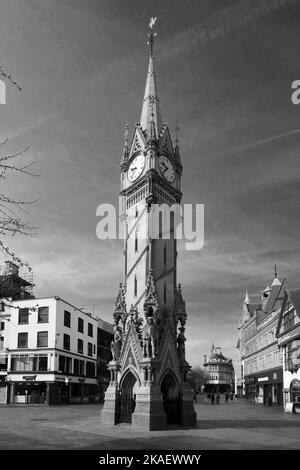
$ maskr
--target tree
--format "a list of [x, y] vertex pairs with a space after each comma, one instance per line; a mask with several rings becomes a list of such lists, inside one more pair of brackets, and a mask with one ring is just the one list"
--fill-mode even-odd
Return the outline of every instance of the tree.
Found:
[[[25, 209], [26, 205], [33, 204], [37, 200], [31, 200], [27, 201], [23, 200], [18, 200], [8, 196], [0, 192], [0, 235], [2, 238], [6, 236], [20, 234], [28, 236], [34, 236], [34, 230], [38, 227], [33, 227], [30, 222], [24, 219]], [[0, 180], [4, 180], [8, 177], [9, 173], [18, 173], [34, 176], [38, 175], [31, 170], [35, 162], [33, 160], [29, 163], [20, 162], [18, 159], [22, 159], [29, 148], [29, 146], [16, 153], [10, 154], [1, 153], [2, 148], [7, 144], [8, 139], [6, 139], [0, 143]], [[4, 252], [12, 257], [13, 261], [23, 264], [20, 258], [15, 255], [7, 245], [0, 240], [0, 249]], [[11, 76], [5, 72], [2, 66], [0, 66], [0, 76], [21, 91], [21, 87], [17, 83]]]
[[208, 382], [209, 378], [208, 372], [199, 366], [194, 366], [190, 371], [188, 374], [187, 381], [190, 386], [193, 390], [195, 390], [199, 391], [201, 387], [201, 385], [205, 385]]

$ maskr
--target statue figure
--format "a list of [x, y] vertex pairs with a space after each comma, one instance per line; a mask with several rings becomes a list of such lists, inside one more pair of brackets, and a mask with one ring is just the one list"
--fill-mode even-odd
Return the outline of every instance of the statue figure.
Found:
[[116, 326], [114, 328], [114, 339], [111, 343], [110, 347], [113, 358], [114, 361], [118, 361], [120, 357], [121, 348], [122, 344], [122, 333], [120, 327]]
[[154, 318], [152, 317], [147, 317], [146, 324], [143, 329], [143, 337], [144, 353], [144, 357], [153, 357], [156, 355], [158, 344], [158, 330], [154, 322]]
[[185, 343], [186, 339], [184, 335], [185, 329], [184, 327], [180, 327], [179, 329], [180, 333], [178, 334], [177, 341], [178, 346], [177, 349], [178, 353], [180, 358], [185, 359]]

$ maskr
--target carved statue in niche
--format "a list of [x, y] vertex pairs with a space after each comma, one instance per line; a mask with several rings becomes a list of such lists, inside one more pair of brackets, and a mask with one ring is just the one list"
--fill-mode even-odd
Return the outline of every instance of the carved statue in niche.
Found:
[[186, 338], [184, 334], [185, 330], [185, 328], [184, 327], [180, 327], [179, 330], [180, 331], [177, 338], [177, 344], [178, 344], [177, 348], [178, 354], [181, 359], [185, 359], [185, 344]]
[[158, 330], [155, 324], [154, 319], [153, 317], [147, 317], [146, 324], [143, 329], [143, 341], [144, 353], [144, 357], [153, 357], [156, 355], [158, 343]]
[[113, 358], [114, 361], [118, 361], [120, 357], [121, 348], [122, 344], [122, 333], [120, 327], [116, 326], [114, 328], [114, 339], [111, 343], [110, 347]]

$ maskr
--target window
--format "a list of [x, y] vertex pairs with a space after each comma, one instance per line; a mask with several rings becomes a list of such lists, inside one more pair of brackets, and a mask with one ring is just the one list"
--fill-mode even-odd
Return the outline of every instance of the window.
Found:
[[18, 333], [18, 348], [27, 348], [28, 346], [28, 333]]
[[27, 308], [22, 308], [24, 309], [19, 309], [19, 324], [28, 324], [29, 322], [29, 309]]
[[64, 326], [69, 327], [70, 329], [71, 325], [71, 316], [70, 312], [69, 312], [65, 310], [64, 313]]
[[74, 359], [74, 375], [79, 375], [79, 361], [78, 359]]
[[135, 213], [135, 218], [138, 218], [138, 209], [136, 206]]
[[84, 376], [85, 374], [85, 361], [80, 360], [79, 363], [79, 375]]
[[93, 337], [93, 325], [89, 323], [88, 324], [88, 336]]
[[68, 373], [72, 373], [72, 358], [70, 357], [66, 357], [66, 365], [65, 372]]
[[66, 357], [61, 355], [59, 355], [59, 363], [58, 368], [60, 372], [64, 372], [65, 370], [65, 363]]
[[38, 332], [37, 335], [37, 347], [48, 347], [48, 333], [47, 331], [45, 332]]
[[78, 332], [79, 332], [83, 333], [84, 331], [84, 320], [82, 318], [78, 318]]
[[86, 366], [86, 376], [89, 377], [95, 377], [95, 364], [91, 362], [87, 361]]
[[168, 264], [167, 263], [167, 246], [165, 241], [164, 246], [164, 265]]
[[49, 307], [39, 307], [38, 310], [38, 323], [48, 323], [49, 319], [48, 320], [49, 312]]
[[135, 274], [134, 279], [134, 295], [136, 298], [137, 294], [137, 278]]
[[28, 371], [47, 371], [48, 365], [48, 359], [47, 355], [11, 355], [11, 371], [21, 371], [19, 372]]
[[60, 355], [59, 356], [59, 371], [65, 373], [72, 373], [72, 358]]
[[63, 339], [63, 349], [70, 350], [70, 336], [66, 334], [64, 334]]
[[4, 322], [0, 322], [0, 329], [2, 332], [5, 328], [5, 323]]
[[167, 295], [166, 282], [164, 285], [164, 303], [168, 302], [167, 301]]
[[135, 237], [135, 253], [139, 252], [138, 251], [138, 233], [136, 230]]
[[79, 339], [77, 341], [77, 352], [81, 354], [83, 354], [83, 340]]
[[93, 347], [92, 343], [88, 343], [88, 356], [93, 356]]

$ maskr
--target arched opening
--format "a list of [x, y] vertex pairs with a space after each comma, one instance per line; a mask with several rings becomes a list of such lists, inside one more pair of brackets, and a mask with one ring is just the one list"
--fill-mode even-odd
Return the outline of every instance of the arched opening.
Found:
[[163, 397], [163, 404], [164, 410], [167, 416], [167, 424], [180, 424], [180, 395], [177, 381], [173, 373], [169, 371], [166, 374], [161, 384], [161, 390]]
[[121, 382], [119, 403], [118, 422], [131, 423], [132, 421], [132, 415], [135, 409], [135, 389], [137, 385], [137, 380], [134, 374], [130, 371], [128, 371]]
[[300, 380], [296, 379], [295, 379], [291, 382], [290, 387], [290, 389], [291, 401], [294, 402], [300, 403]]

